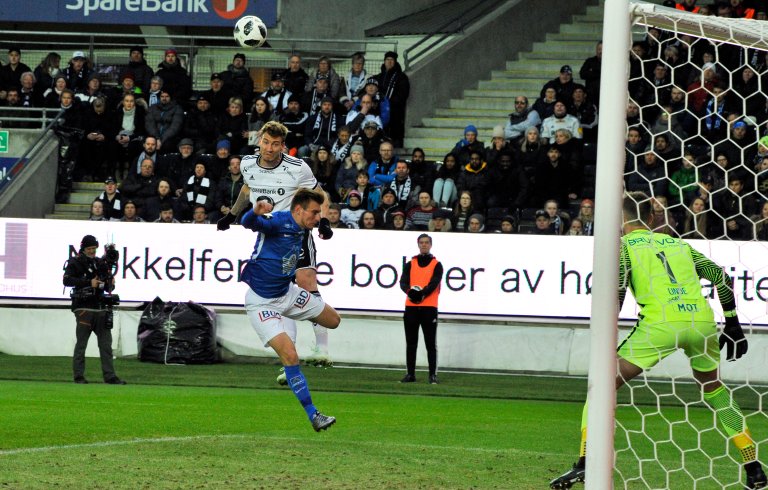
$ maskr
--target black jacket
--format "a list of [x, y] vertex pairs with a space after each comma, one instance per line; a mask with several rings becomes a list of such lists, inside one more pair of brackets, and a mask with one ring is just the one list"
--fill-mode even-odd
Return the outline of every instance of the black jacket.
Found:
[[102, 261], [100, 258], [88, 258], [84, 253], [80, 253], [71, 259], [66, 263], [63, 279], [63, 285], [74, 289], [74, 293], [86, 293], [90, 292], [94, 294], [83, 294], [82, 297], [73, 297], [72, 302], [72, 310], [83, 308], [94, 309], [101, 309], [99, 299], [101, 295], [101, 291], [94, 291], [91, 286], [91, 280], [97, 276], [97, 268]]

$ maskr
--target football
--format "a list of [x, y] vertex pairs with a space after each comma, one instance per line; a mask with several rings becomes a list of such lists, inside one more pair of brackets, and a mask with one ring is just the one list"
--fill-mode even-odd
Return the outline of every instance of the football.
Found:
[[257, 48], [261, 46], [265, 43], [267, 36], [267, 28], [263, 21], [257, 16], [250, 15], [239, 18], [234, 28], [233, 35], [239, 45], [246, 48]]

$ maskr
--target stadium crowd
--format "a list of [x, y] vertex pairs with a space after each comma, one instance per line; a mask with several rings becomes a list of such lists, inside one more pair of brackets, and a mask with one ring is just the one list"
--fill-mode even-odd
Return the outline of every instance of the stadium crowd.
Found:
[[[156, 70], [147, 65], [142, 46], [132, 47], [116, 87], [104, 88], [82, 51], [75, 51], [65, 68], [58, 53], [51, 53], [33, 70], [20, 62], [21, 49], [11, 46], [6, 64], [0, 68], [0, 99], [5, 106], [64, 108], [60, 126], [75, 129], [76, 162], [66, 179], [105, 182], [105, 188], [92, 205], [91, 219], [210, 223], [229, 210], [242, 184], [238, 156], [253, 153], [262, 124], [275, 119], [290, 129], [285, 151], [305, 159], [332, 200], [331, 223], [340, 228], [582, 235], [592, 235], [602, 43], [597, 42], [595, 55], [585, 60], [578, 73], [584, 84], [574, 82], [573, 68], [564, 64], [554, 78], [544, 83], [536, 101], [517, 95], [508, 119], [495, 127], [488, 145], [479, 140], [477, 127], [468, 124], [454, 147], [440, 162], [429, 161], [420, 147], [402, 156], [405, 114], [411, 87], [395, 52], [387, 52], [378, 74], [366, 73], [364, 53], [353, 54], [349, 72], [338, 74], [329, 58], [321, 57], [314, 68], [305, 70], [300, 55], [290, 56], [286, 69], [274, 71], [268, 89], [256, 92], [243, 54], [236, 54], [227, 70], [210, 75], [210, 90], [193, 92], [191, 80], [173, 48], [167, 50]], [[767, 68], [766, 52], [650, 29], [644, 40], [632, 43], [624, 185], [628, 191], [643, 191], [655, 196], [660, 230], [688, 238], [768, 239], [768, 97], [759, 90]], [[694, 0], [668, 5], [702, 15], [766, 19], [764, 4], [741, 0], [702, 5]], [[66, 191], [57, 198], [66, 203]]]

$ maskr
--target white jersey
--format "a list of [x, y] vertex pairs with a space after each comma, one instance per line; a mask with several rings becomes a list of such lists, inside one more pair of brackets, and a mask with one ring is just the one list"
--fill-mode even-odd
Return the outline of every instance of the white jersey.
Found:
[[281, 153], [281, 161], [274, 169], [260, 167], [260, 154], [256, 154], [244, 156], [241, 162], [241, 171], [245, 183], [250, 189], [250, 202], [255, 205], [256, 201], [265, 199], [273, 204], [273, 211], [290, 210], [290, 203], [296, 191], [302, 187], [313, 189], [317, 187], [318, 183], [307, 163], [303, 160]]

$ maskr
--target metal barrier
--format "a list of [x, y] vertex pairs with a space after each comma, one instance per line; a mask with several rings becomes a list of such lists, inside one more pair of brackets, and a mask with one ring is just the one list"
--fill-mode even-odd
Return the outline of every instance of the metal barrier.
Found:
[[6, 107], [0, 107], [0, 125], [3, 129], [14, 128], [32, 129], [39, 128], [43, 128], [48, 124], [51, 117], [55, 117], [61, 112], [60, 108], [42, 108], [20, 107]]

